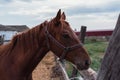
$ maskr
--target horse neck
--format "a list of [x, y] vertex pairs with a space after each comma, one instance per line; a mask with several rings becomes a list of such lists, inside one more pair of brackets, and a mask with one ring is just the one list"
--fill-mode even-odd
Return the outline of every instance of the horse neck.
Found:
[[[44, 31], [45, 33], [44, 28], [45, 27], [40, 26], [36, 26], [36, 27], [32, 29], [22, 33], [14, 37], [12, 41], [13, 42], [13, 46], [15, 46], [13, 49], [14, 54], [15, 53], [14, 55], [17, 53], [18, 56], [14, 59], [18, 59], [21, 60], [20, 64], [17, 62], [16, 63], [20, 66], [22, 66], [24, 73], [28, 74], [32, 72], [37, 65], [45, 55], [48, 51], [47, 47], [46, 46], [45, 36]], [[21, 55], [21, 59], [20, 58]]]
[[17, 46], [19, 46], [19, 47], [24, 49], [24, 52], [28, 52], [28, 49], [30, 52], [34, 52], [38, 50], [43, 47], [46, 47], [45, 36], [44, 31], [45, 33], [44, 28], [44, 27], [39, 25], [35, 27], [25, 32], [24, 32], [17, 36]]

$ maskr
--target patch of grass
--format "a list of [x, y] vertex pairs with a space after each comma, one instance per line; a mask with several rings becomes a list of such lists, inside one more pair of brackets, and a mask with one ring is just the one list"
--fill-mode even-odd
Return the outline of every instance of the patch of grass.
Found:
[[67, 61], [65, 62], [67, 62], [66, 67], [68, 76], [70, 77], [72, 73], [73, 67], [71, 63]]
[[104, 53], [107, 47], [108, 42], [95, 41], [97, 42], [93, 42], [87, 43], [85, 44], [85, 48], [86, 48], [91, 58], [92, 62], [91, 66], [94, 70], [98, 71], [98, 70], [100, 67], [101, 62], [104, 55]]

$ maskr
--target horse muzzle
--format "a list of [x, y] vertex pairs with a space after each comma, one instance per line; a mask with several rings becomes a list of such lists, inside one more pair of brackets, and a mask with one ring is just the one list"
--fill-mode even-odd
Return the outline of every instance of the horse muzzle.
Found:
[[76, 62], [76, 66], [78, 70], [87, 70], [89, 67], [91, 63], [91, 61], [87, 60], [83, 61], [85, 62], [79, 63], [81, 62], [77, 63]]

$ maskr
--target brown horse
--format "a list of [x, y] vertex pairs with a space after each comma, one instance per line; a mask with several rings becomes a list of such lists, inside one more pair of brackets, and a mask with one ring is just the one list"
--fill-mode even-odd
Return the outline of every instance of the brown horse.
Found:
[[46, 21], [39, 25], [29, 30], [15, 36], [13, 38], [9, 43], [4, 45], [0, 46], [0, 80], [32, 80], [32, 78], [31, 74], [37, 65], [46, 54], [47, 52], [51, 50], [53, 52], [61, 59], [65, 59], [69, 61], [75, 65], [79, 70], [88, 69], [88, 68], [90, 64], [90, 59], [86, 51], [82, 45], [78, 38], [70, 27], [69, 23], [65, 21], [66, 17], [64, 13], [61, 16], [61, 10], [59, 10], [55, 18], [48, 22]]

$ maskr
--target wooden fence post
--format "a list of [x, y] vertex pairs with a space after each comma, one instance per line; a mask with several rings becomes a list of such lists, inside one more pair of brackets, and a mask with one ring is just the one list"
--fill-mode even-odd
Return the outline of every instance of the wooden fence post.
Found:
[[105, 53], [105, 55], [102, 61], [102, 64], [100, 70], [98, 74], [97, 80], [120, 80], [120, 14], [117, 22], [116, 27], [117, 28], [115, 28], [113, 33], [110, 39], [109, 44]]
[[0, 45], [2, 45], [4, 41], [4, 36], [0, 35]]
[[86, 28], [88, 27], [84, 26], [81, 26], [81, 29], [79, 37], [80, 41], [84, 44], [86, 33]]

